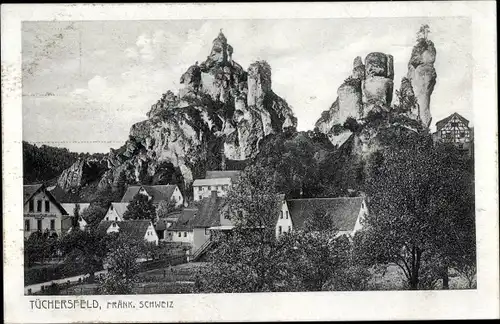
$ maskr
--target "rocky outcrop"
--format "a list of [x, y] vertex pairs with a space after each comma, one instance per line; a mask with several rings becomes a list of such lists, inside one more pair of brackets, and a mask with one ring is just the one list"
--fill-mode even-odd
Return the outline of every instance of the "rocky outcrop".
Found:
[[166, 92], [158, 102], [153, 105], [147, 115], [148, 119], [133, 125], [130, 130], [129, 140], [120, 148], [116, 150], [111, 149], [106, 159], [107, 165], [106, 171], [99, 181], [99, 188], [106, 188], [113, 185], [120, 174], [124, 174], [127, 183], [148, 183], [167, 168], [169, 173], [181, 174], [185, 184], [190, 184], [195, 178], [204, 176], [205, 170], [220, 168], [223, 160], [244, 160], [254, 157], [259, 151], [259, 144], [265, 136], [296, 127], [297, 121], [292, 110], [285, 101], [273, 92], [271, 78], [271, 67], [264, 61], [252, 63], [247, 72], [233, 60], [233, 48], [229, 45], [222, 31], [213, 41], [211, 52], [205, 61], [191, 65], [179, 80], [183, 87], [177, 95], [170, 91]]
[[[316, 126], [319, 131], [328, 135], [332, 135], [334, 126], [338, 125], [342, 126], [349, 117], [361, 121], [367, 116], [368, 112], [382, 110], [388, 111], [392, 101], [394, 71], [393, 64], [393, 56], [382, 53], [375, 52], [367, 54], [364, 65], [360, 56], [354, 58], [352, 73], [337, 90], [337, 99], [329, 110], [323, 112], [320, 118], [316, 123]], [[333, 134], [336, 136], [340, 134]]]
[[434, 67], [434, 63], [436, 58], [436, 50], [432, 41], [422, 38], [421, 37], [413, 48], [409, 62], [407, 77], [410, 82], [419, 106], [419, 118], [426, 127], [429, 127], [432, 119], [430, 109], [430, 99], [436, 83], [437, 74]]
[[103, 161], [91, 158], [83, 159], [80, 158], [67, 169], [66, 168], [58, 178], [57, 184], [60, 188], [66, 191], [73, 189], [77, 189], [82, 187], [89, 183], [94, 181], [98, 179], [105, 172], [106, 168], [105, 162]]

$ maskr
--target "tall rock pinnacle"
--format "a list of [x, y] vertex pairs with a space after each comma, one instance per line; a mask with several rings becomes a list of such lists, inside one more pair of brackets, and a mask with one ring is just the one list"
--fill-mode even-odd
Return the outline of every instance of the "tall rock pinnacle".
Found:
[[[418, 103], [418, 115], [423, 124], [427, 127], [429, 127], [432, 119], [430, 109], [430, 98], [435, 86], [437, 76], [434, 64], [436, 57], [436, 50], [432, 41], [424, 38], [419, 38], [416, 45], [413, 48], [408, 66], [408, 71], [407, 76]], [[409, 85], [405, 85], [406, 88]]]

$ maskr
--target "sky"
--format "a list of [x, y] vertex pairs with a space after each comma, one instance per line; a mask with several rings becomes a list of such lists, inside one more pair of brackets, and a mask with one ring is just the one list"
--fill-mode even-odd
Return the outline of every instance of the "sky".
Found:
[[196, 61], [203, 61], [210, 52], [212, 42], [221, 28], [234, 50], [233, 59], [246, 69], [255, 60], [267, 60], [272, 68], [272, 86], [274, 91], [288, 102], [298, 119], [298, 130], [312, 129], [321, 112], [328, 109], [336, 98], [338, 88], [351, 73], [353, 60], [357, 55], [364, 59], [369, 52], [383, 52], [394, 56], [394, 88], [399, 89], [401, 78], [407, 74], [407, 65], [419, 26], [429, 24], [431, 32], [428, 37], [435, 43], [437, 54], [435, 65], [437, 73], [437, 83], [431, 98], [432, 130], [437, 121], [456, 111], [473, 123], [472, 92], [472, 52], [470, 19], [457, 17], [426, 18], [362, 18], [251, 20], [86, 21], [80, 22], [24, 22], [22, 28], [23, 84], [23, 139], [32, 143], [64, 147], [76, 152], [107, 152], [122, 145], [127, 138], [132, 124], [146, 119], [150, 108], [167, 90], [178, 91], [181, 74]]

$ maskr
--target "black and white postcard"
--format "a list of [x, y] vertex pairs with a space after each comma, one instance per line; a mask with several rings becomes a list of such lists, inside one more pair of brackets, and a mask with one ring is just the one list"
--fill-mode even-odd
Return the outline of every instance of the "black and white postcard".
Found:
[[179, 322], [317, 320], [447, 319], [499, 318], [497, 124], [495, 2], [433, 2], [168, 4], [2, 5], [2, 85], [4, 304], [7, 323], [113, 322]]

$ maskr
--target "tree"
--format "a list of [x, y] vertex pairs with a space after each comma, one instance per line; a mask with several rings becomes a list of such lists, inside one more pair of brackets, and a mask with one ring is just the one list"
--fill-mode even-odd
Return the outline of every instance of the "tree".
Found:
[[106, 214], [108, 209], [103, 207], [97, 203], [91, 203], [88, 208], [84, 210], [82, 214], [82, 218], [87, 222], [87, 226], [90, 228], [96, 228], [98, 224], [99, 224]]
[[175, 202], [171, 200], [165, 201], [167, 200], [161, 200], [158, 204], [157, 210], [156, 211], [158, 218], [166, 218], [171, 212], [175, 210]]
[[141, 256], [140, 243], [131, 237], [123, 234], [120, 234], [114, 242], [113, 249], [106, 254], [104, 261], [108, 268], [108, 272], [100, 285], [100, 290], [106, 294], [128, 294], [132, 293], [133, 286], [137, 281], [137, 275], [139, 271], [139, 266], [136, 260]]
[[117, 178], [113, 183], [112, 190], [113, 197], [116, 198], [113, 200], [121, 200], [126, 190], [126, 175], [124, 170], [121, 170]]
[[128, 206], [127, 209], [123, 215], [124, 220], [131, 220], [146, 219], [151, 220], [154, 224], [156, 221], [156, 209], [149, 197], [143, 194], [137, 193], [133, 198], [133, 199]]
[[77, 228], [61, 239], [61, 250], [65, 258], [64, 262], [65, 268], [72, 272], [76, 269], [90, 275], [91, 281], [94, 281], [95, 272], [101, 270], [103, 265], [103, 261], [108, 249], [111, 245], [111, 241], [112, 236], [107, 235], [101, 236], [93, 230], [87, 230], [83, 231]]
[[417, 39], [420, 40], [420, 39], [427, 40], [427, 37], [430, 32], [430, 28], [428, 24], [423, 24], [420, 28], [417, 34]]
[[78, 203], [76, 203], [74, 208], [73, 210], [72, 227], [72, 228], [76, 228], [79, 227], [80, 211], [80, 204]]
[[[471, 183], [466, 175], [468, 171], [463, 169], [463, 159], [448, 148], [433, 145], [431, 138], [426, 134], [410, 133], [406, 136], [401, 135], [399, 142], [384, 151], [383, 161], [376, 171], [370, 173], [366, 190], [369, 197], [371, 213], [366, 218], [362, 245], [366, 248], [366, 257], [371, 258], [374, 263], [393, 263], [399, 266], [404, 273], [411, 289], [420, 289], [425, 284], [419, 280], [426, 276], [436, 277], [437, 269], [447, 269], [453, 254], [453, 245], [461, 235], [471, 235], [471, 210]], [[467, 233], [456, 235], [463, 231]]]
[[[334, 225], [332, 215], [328, 213], [325, 207], [324, 207], [313, 210], [311, 217], [306, 218], [304, 222], [304, 231], [309, 232], [334, 232]], [[313, 208], [311, 205], [305, 208]]]

